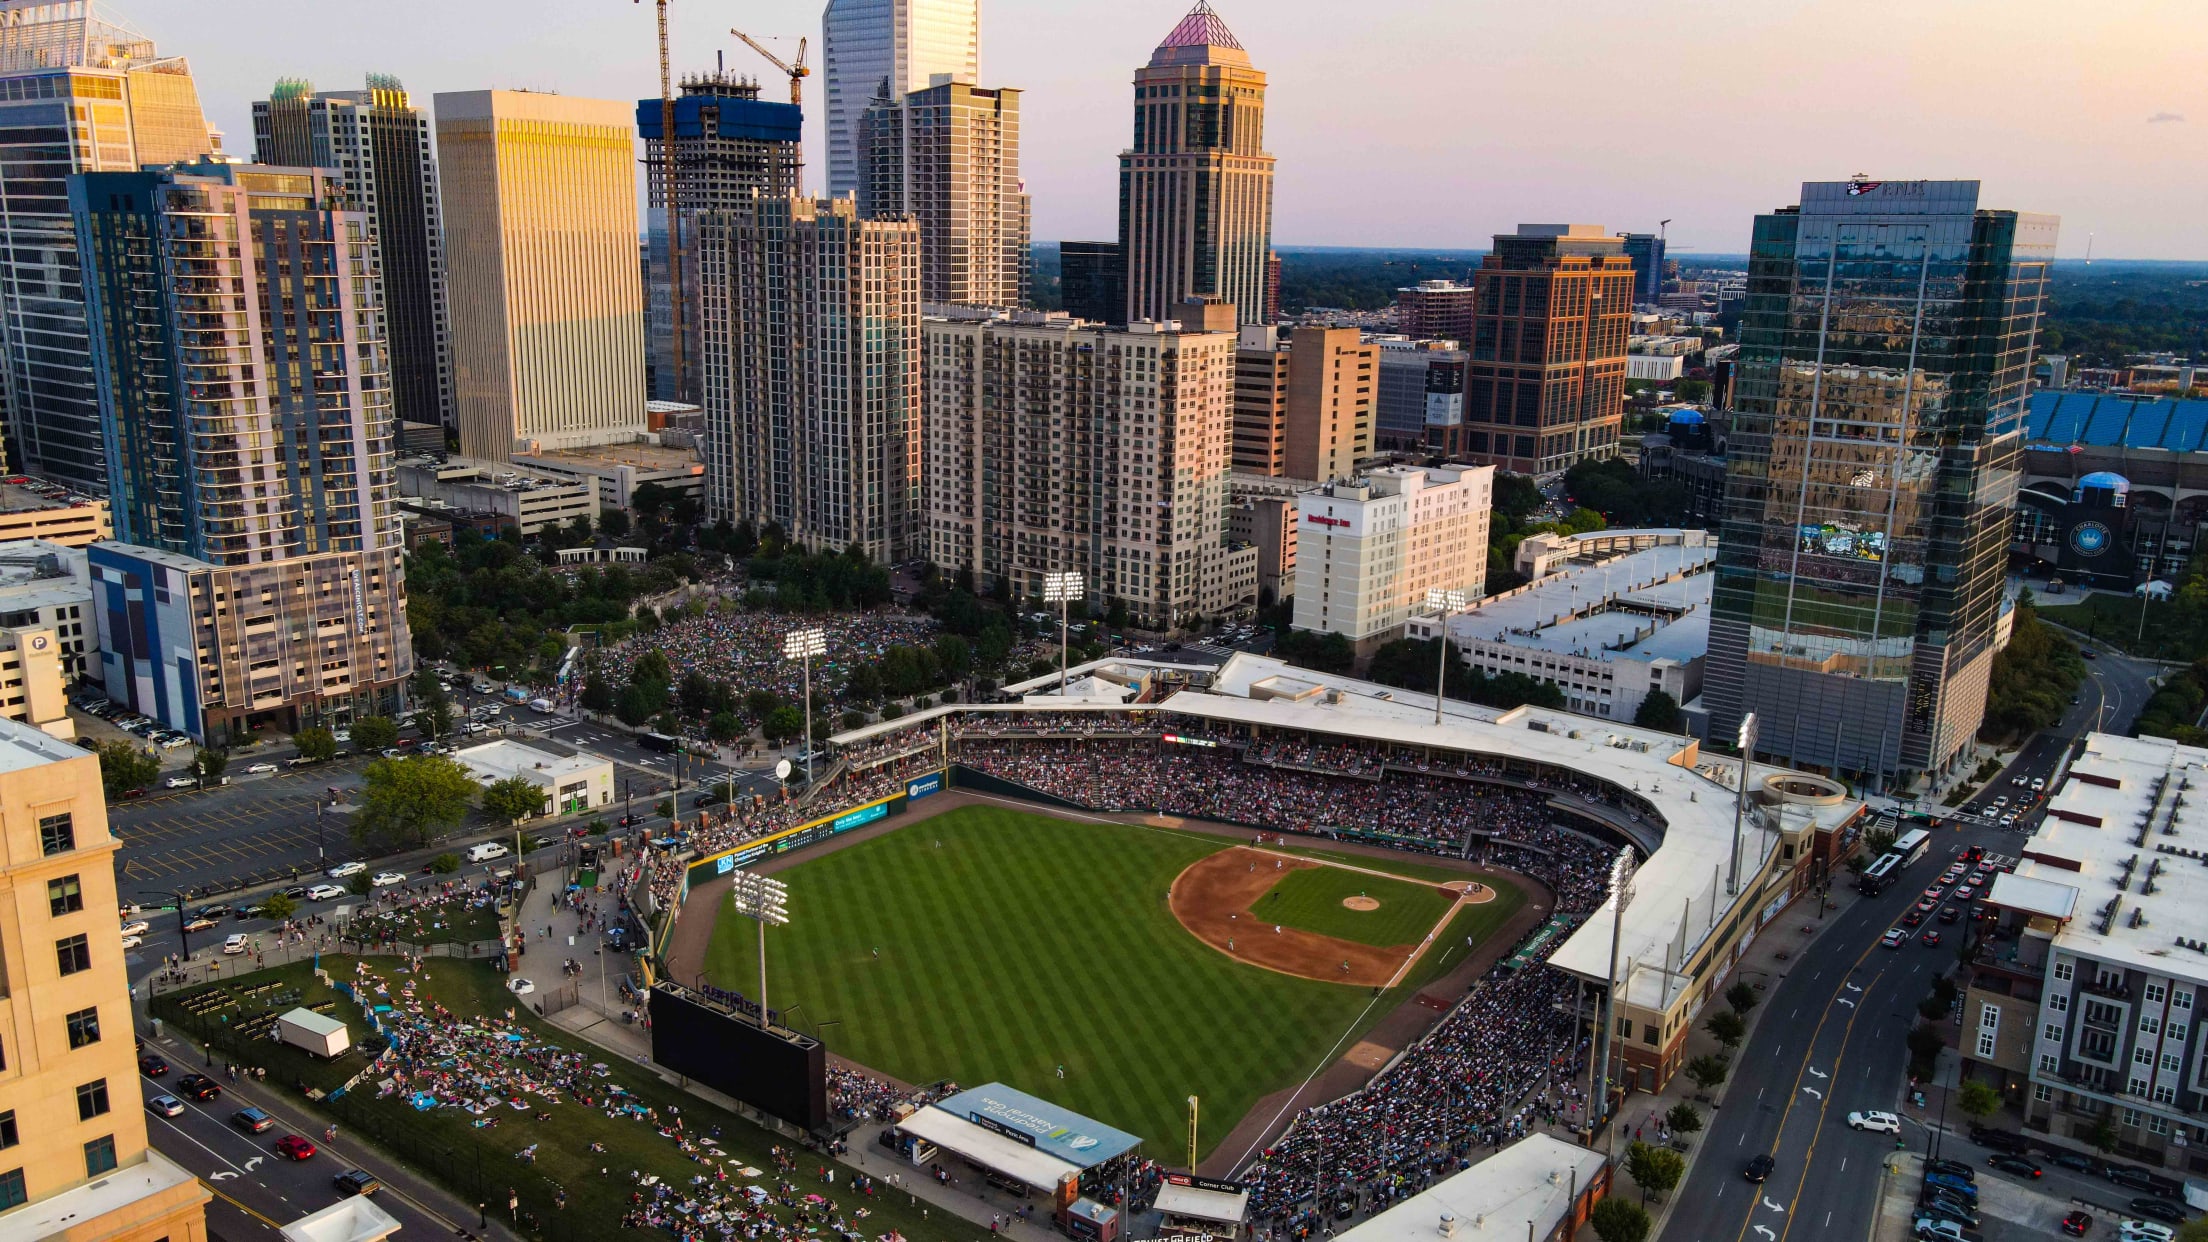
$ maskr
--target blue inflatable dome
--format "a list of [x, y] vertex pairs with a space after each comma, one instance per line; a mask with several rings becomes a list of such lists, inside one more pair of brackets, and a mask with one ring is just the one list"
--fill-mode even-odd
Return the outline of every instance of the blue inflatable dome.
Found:
[[1670, 416], [1669, 422], [1674, 425], [1694, 425], [1703, 423], [1706, 419], [1700, 410], [1688, 409], [1675, 410]]
[[2085, 475], [2079, 479], [2077, 486], [2082, 490], [2109, 490], [2127, 494], [2130, 485], [2128, 479], [2114, 472], [2096, 471]]

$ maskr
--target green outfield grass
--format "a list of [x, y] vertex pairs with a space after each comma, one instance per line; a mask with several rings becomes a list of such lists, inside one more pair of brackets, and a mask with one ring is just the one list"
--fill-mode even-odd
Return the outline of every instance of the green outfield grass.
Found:
[[1440, 882], [1482, 877], [1476, 873], [1415, 861], [1416, 856], [1375, 856], [1299, 846], [1280, 846], [1269, 842], [1264, 848], [1270, 851], [1335, 862], [1410, 878]]
[[[968, 807], [808, 861], [779, 874], [790, 887], [790, 924], [768, 933], [770, 999], [802, 1028], [817, 1029], [832, 1051], [910, 1082], [1007, 1083], [1144, 1137], [1154, 1154], [1182, 1150], [1189, 1094], [1202, 1098], [1202, 1148], [1209, 1149], [1264, 1094], [1294, 1084], [1319, 1063], [1347, 1028], [1368, 1026], [1464, 953], [1463, 936], [1487, 934], [1497, 924], [1482, 912], [1515, 908], [1522, 894], [1470, 909], [1450, 929], [1456, 952], [1431, 954], [1396, 991], [1375, 1004], [1369, 989], [1297, 979], [1235, 962], [1185, 933], [1166, 905], [1169, 885], [1192, 862], [1233, 844], [1220, 838], [1137, 826], [1076, 821], [995, 807]], [[708, 950], [705, 972], [715, 983], [756, 994], [756, 925], [723, 909]]]
[[[1434, 886], [1327, 867], [1289, 871], [1251, 907], [1261, 923], [1274, 923], [1356, 943], [1382, 947], [1416, 944], [1435, 928], [1455, 900]], [[1353, 910], [1343, 905], [1344, 900], [1361, 894], [1380, 902], [1376, 910]]]

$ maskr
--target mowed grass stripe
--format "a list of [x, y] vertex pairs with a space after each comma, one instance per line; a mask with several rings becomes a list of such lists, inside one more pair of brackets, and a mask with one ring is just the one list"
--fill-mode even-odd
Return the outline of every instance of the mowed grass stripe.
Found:
[[[1185, 1142], [1186, 1096], [1202, 1096], [1208, 1148], [1265, 1093], [1299, 1082], [1359, 1015], [1376, 1022], [1398, 998], [1388, 997], [1366, 1014], [1370, 991], [1283, 976], [1238, 963], [1191, 938], [1166, 909], [1165, 892], [1182, 868], [1232, 842], [1133, 826], [1081, 822], [996, 807], [970, 807], [804, 862], [780, 874], [791, 889], [791, 924], [769, 932], [770, 978], [777, 1008], [801, 1005], [799, 1026], [837, 1021], [822, 1034], [832, 1051], [910, 1082], [1005, 1082], [1145, 1137], [1154, 1152], [1179, 1152]], [[750, 992], [756, 985], [751, 922], [722, 917], [707, 952], [707, 974], [716, 982]]]

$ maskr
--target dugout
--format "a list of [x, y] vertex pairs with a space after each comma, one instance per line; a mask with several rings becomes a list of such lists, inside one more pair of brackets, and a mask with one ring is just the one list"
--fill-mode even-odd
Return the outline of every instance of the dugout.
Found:
[[[1046, 1196], [1061, 1216], [1079, 1200], [1082, 1175], [1137, 1148], [1139, 1138], [1002, 1084], [989, 1084], [958, 1093], [915, 1111], [894, 1124], [893, 1131], [899, 1140], [912, 1140], [958, 1156], [1000, 1189]], [[1107, 1213], [1108, 1218], [1090, 1217], [1094, 1242], [1108, 1242], [1117, 1229], [1117, 1213]]]
[[1178, 1173], [1164, 1175], [1153, 1206], [1162, 1216], [1160, 1236], [1239, 1239], [1243, 1235], [1248, 1206], [1248, 1191], [1242, 1183]]

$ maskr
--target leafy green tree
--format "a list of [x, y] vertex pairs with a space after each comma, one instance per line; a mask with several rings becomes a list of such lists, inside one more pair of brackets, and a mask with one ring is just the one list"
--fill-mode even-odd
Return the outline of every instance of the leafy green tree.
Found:
[[448, 702], [434, 701], [426, 704], [414, 713], [413, 722], [424, 738], [433, 739], [444, 737], [453, 727], [453, 712]]
[[798, 707], [786, 704], [774, 708], [763, 722], [762, 731], [770, 744], [780, 745], [803, 734], [805, 722], [803, 713]]
[[581, 705], [587, 710], [600, 713], [613, 711], [615, 704], [615, 697], [610, 685], [602, 674], [594, 671], [586, 678], [580, 698]]
[[1626, 1163], [1627, 1171], [1641, 1190], [1644, 1204], [1651, 1195], [1661, 1199], [1677, 1186], [1685, 1171], [1685, 1160], [1681, 1154], [1666, 1148], [1636, 1140], [1628, 1146]]
[[1728, 1008], [1714, 1011], [1704, 1023], [1704, 1027], [1728, 1049], [1737, 1048], [1745, 1036], [1746, 1022], [1739, 1012]]
[[601, 512], [598, 525], [601, 532], [612, 538], [621, 538], [630, 534], [631, 524], [628, 512], [617, 509], [609, 509]]
[[345, 888], [352, 894], [362, 896], [367, 895], [372, 889], [372, 879], [369, 873], [362, 872], [349, 877], [345, 882]]
[[385, 843], [402, 849], [422, 847], [460, 824], [476, 796], [478, 785], [465, 767], [444, 756], [419, 755], [402, 759], [380, 759], [367, 766], [359, 813], [354, 818], [352, 830], [357, 841]]
[[397, 724], [388, 716], [372, 715], [356, 719], [349, 728], [354, 746], [365, 752], [379, 752], [395, 745], [398, 733]]
[[542, 812], [545, 804], [544, 789], [523, 776], [517, 775], [501, 779], [483, 788], [482, 805], [486, 815], [499, 823], [509, 825]]
[[1677, 1134], [1684, 1135], [1700, 1132], [1704, 1123], [1701, 1113], [1689, 1102], [1682, 1100], [1665, 1113], [1670, 1130]]
[[1729, 1008], [1738, 1013], [1744, 1014], [1753, 1008], [1760, 999], [1756, 990], [1752, 985], [1743, 980], [1731, 985], [1724, 994], [1724, 998]]
[[1638, 726], [1666, 733], [1680, 733], [1685, 731], [1685, 720], [1678, 701], [1667, 692], [1659, 689], [1650, 692], [1644, 699], [1636, 714], [1634, 723]]
[[1590, 1213], [1590, 1222], [1601, 1242], [1645, 1242], [1652, 1227], [1652, 1221], [1647, 1211], [1641, 1206], [1613, 1195], [1598, 1202]]
[[2175, 1242], [2208, 1242], [2208, 1218], [2196, 1218], [2186, 1222], [2178, 1227], [2175, 1237]]
[[2111, 1152], [2116, 1145], [2119, 1137], [2114, 1125], [2104, 1116], [2097, 1121], [2086, 1137], [2087, 1142], [2105, 1155]]
[[732, 711], [721, 711], [713, 714], [706, 723], [707, 736], [713, 741], [723, 744], [732, 743], [742, 738], [746, 731], [741, 717]]
[[153, 752], [121, 739], [100, 743], [98, 752], [104, 787], [109, 802], [119, 800], [125, 791], [145, 787], [157, 778], [161, 769], [160, 761]]
[[280, 921], [290, 918], [299, 909], [296, 901], [281, 893], [276, 893], [263, 900], [261, 907], [263, 916], [270, 919]]
[[331, 730], [320, 726], [312, 726], [302, 729], [293, 735], [293, 742], [301, 757], [317, 761], [326, 761], [334, 757], [338, 745]]
[[434, 857], [428, 865], [433, 874], [448, 875], [457, 873], [462, 865], [460, 857], [456, 853], [444, 852]]
[[1969, 1117], [1983, 1119], [1998, 1111], [2003, 1101], [1999, 1090], [1980, 1080], [1973, 1079], [1963, 1083], [1958, 1093], [1956, 1101], [1959, 1108]]
[[1689, 1078], [1705, 1091], [1713, 1089], [1724, 1081], [1729, 1073], [1730, 1063], [1728, 1058], [1718, 1055], [1706, 1055], [1692, 1058], [1684, 1068]]
[[188, 769], [203, 786], [218, 782], [226, 769], [229, 759], [227, 753], [221, 750], [202, 747], [196, 750]]

